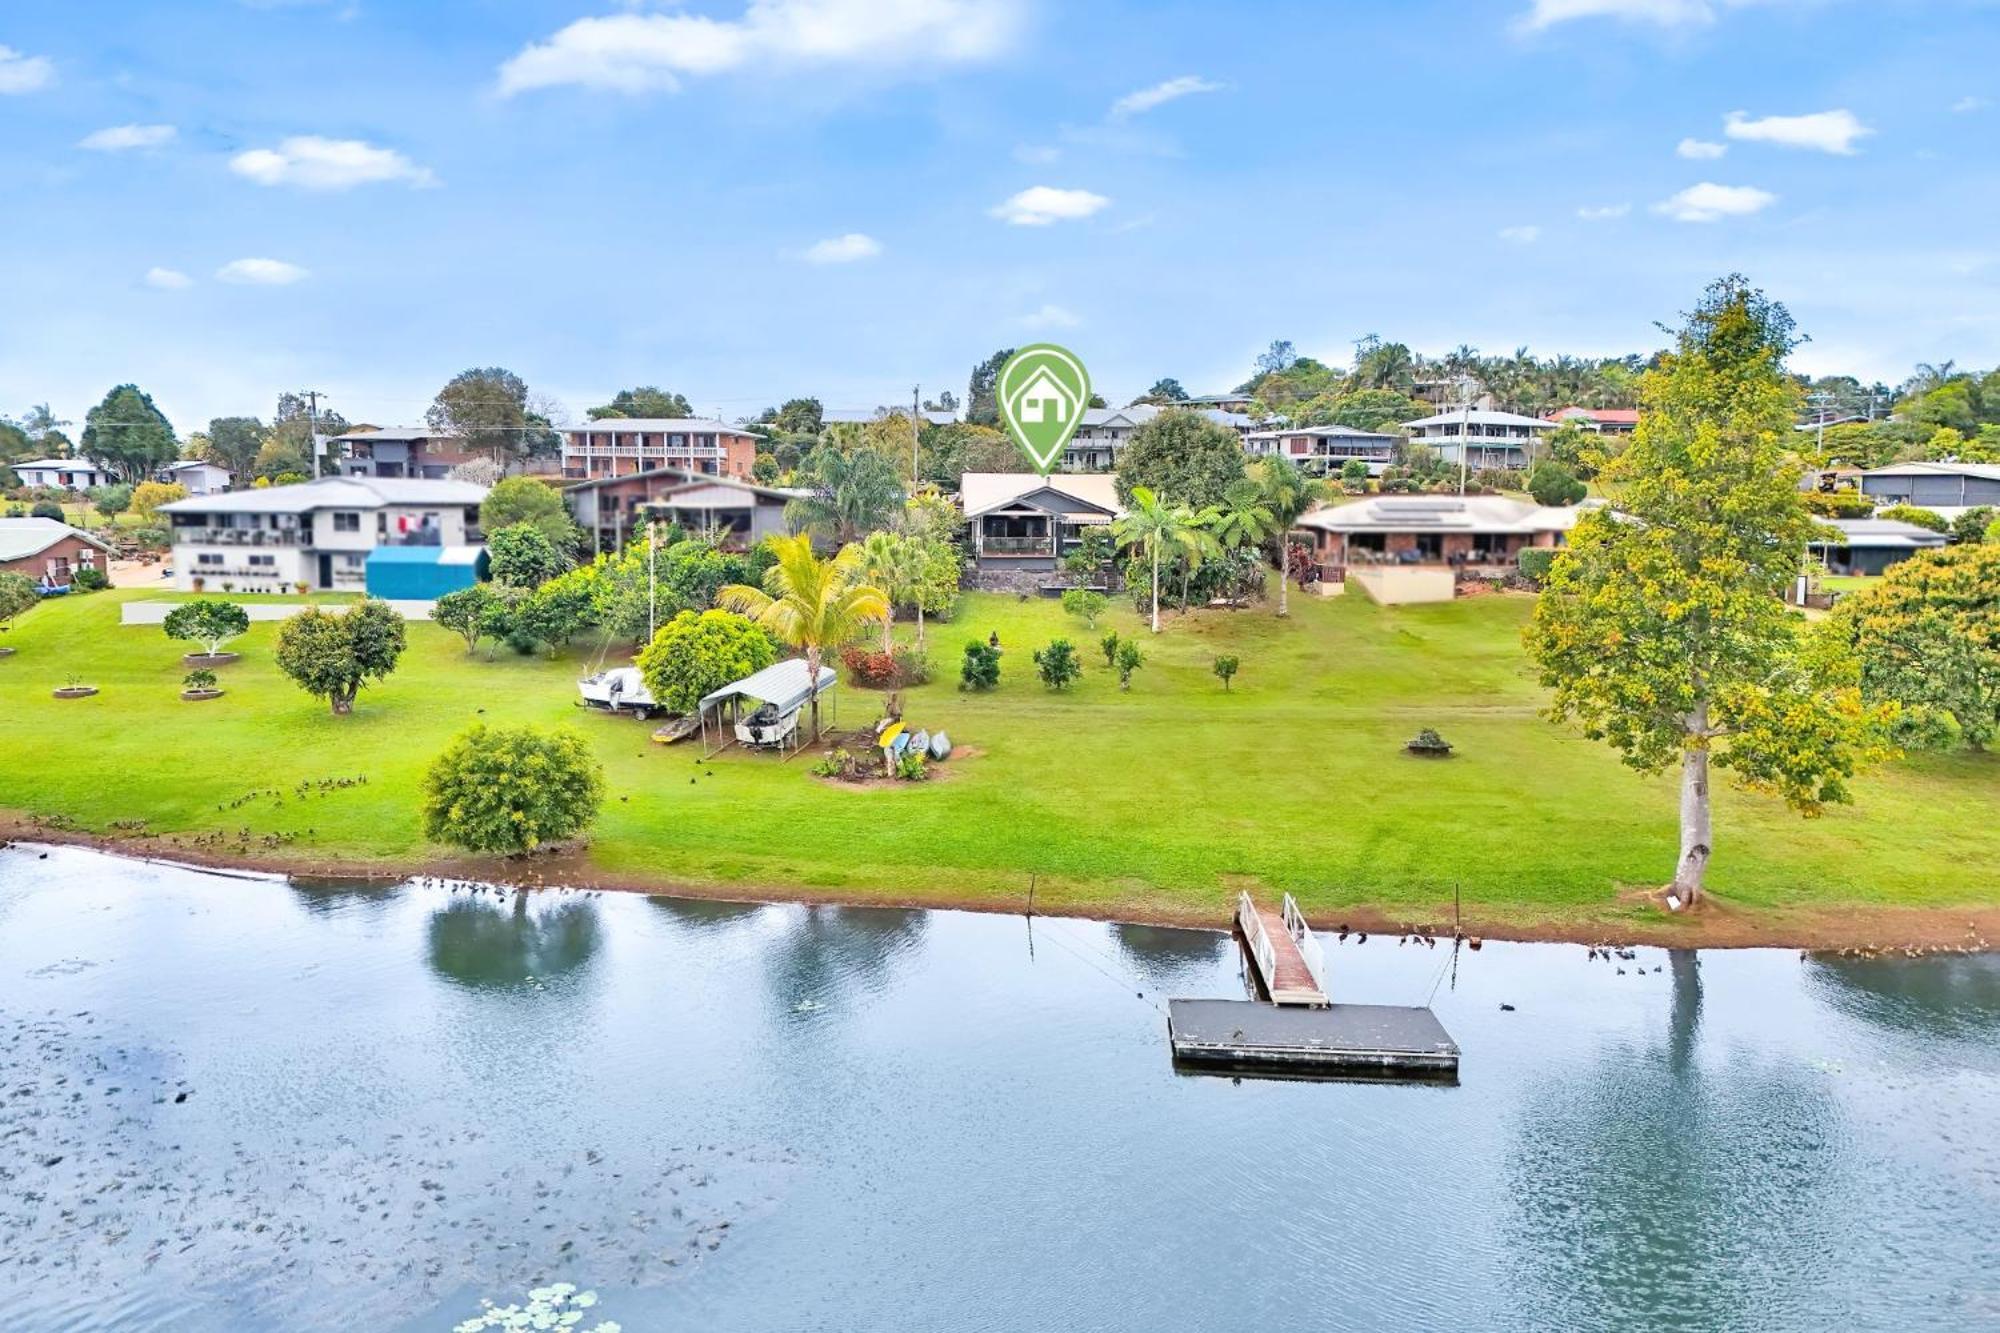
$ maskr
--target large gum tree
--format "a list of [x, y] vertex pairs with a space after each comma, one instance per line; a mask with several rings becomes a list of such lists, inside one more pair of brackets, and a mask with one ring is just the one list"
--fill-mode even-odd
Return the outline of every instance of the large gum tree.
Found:
[[1671, 891], [1686, 905], [1702, 894], [1713, 846], [1711, 767], [1729, 768], [1743, 785], [1776, 794], [1806, 816], [1849, 798], [1848, 779], [1876, 751], [1880, 717], [1863, 707], [1853, 657], [1801, 640], [1798, 618], [1779, 599], [1801, 570], [1814, 521], [1803, 507], [1791, 445], [1797, 393], [1782, 364], [1796, 341], [1787, 311], [1734, 274], [1711, 285], [1641, 385], [1641, 419], [1628, 451], [1604, 466], [1620, 510], [1584, 514], [1550, 573], [1526, 639], [1544, 684], [1555, 690], [1551, 712], [1616, 748], [1625, 764], [1648, 774], [1680, 768], [1680, 839]]

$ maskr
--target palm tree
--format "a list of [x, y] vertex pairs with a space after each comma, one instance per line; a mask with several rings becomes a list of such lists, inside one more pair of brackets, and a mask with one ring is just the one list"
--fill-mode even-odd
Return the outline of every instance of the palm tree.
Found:
[[925, 614], [923, 601], [933, 547], [929, 538], [906, 536], [900, 540], [895, 559], [895, 581], [914, 608], [916, 615], [916, 647], [921, 652], [925, 645]]
[[1325, 481], [1306, 477], [1291, 459], [1278, 455], [1259, 460], [1256, 479], [1261, 490], [1264, 506], [1272, 516], [1272, 527], [1275, 533], [1280, 584], [1279, 617], [1288, 617], [1289, 533], [1301, 517], [1327, 498], [1329, 489]]
[[1215, 507], [1215, 517], [1209, 529], [1223, 548], [1229, 550], [1261, 543], [1268, 537], [1276, 520], [1258, 484], [1249, 477], [1232, 483], [1224, 490], [1222, 504]]
[[882, 616], [882, 653], [887, 654], [893, 650], [893, 606], [907, 590], [902, 576], [905, 566], [904, 541], [891, 533], [878, 531], [870, 533], [860, 545], [862, 574], [881, 590], [890, 608], [889, 614]]
[[1201, 541], [1194, 514], [1185, 507], [1168, 507], [1147, 487], [1135, 485], [1127, 512], [1113, 523], [1114, 532], [1119, 542], [1142, 547], [1151, 561], [1151, 630], [1159, 633], [1159, 578], [1162, 556], [1170, 547], [1195, 559], [1199, 558]]
[[763, 589], [737, 584], [724, 586], [716, 595], [719, 605], [750, 617], [780, 641], [803, 652], [809, 675], [809, 696], [814, 739], [819, 737], [819, 678], [826, 650], [849, 642], [867, 624], [890, 615], [889, 601], [878, 587], [862, 582], [862, 549], [849, 544], [828, 560], [815, 555], [809, 535], [770, 539], [776, 562], [765, 574]]
[[1187, 612], [1192, 574], [1208, 559], [1220, 556], [1224, 548], [1212, 531], [1218, 516], [1218, 510], [1212, 506], [1197, 512], [1183, 506], [1175, 511], [1190, 531], [1191, 541], [1186, 543], [1178, 561], [1181, 579], [1180, 607], [1183, 612]]

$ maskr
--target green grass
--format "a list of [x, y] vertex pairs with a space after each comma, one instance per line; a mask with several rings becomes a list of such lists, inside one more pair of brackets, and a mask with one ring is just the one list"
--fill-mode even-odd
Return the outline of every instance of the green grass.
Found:
[[[1461, 884], [1468, 911], [1492, 922], [1628, 923], [1645, 909], [1617, 900], [1620, 887], [1664, 881], [1676, 847], [1673, 783], [1632, 774], [1606, 749], [1546, 720], [1518, 638], [1533, 603], [1514, 595], [1384, 610], [1361, 598], [1295, 597], [1289, 622], [1261, 610], [1198, 613], [1154, 639], [1125, 604], [1108, 623], [1143, 640], [1149, 660], [1122, 694], [1089, 633], [1051, 602], [969, 595], [954, 623], [930, 628], [939, 682], [906, 693], [906, 718], [979, 750], [924, 784], [849, 789], [811, 778], [809, 761], [731, 752], [705, 765], [688, 748], [651, 745], [646, 726], [576, 709], [574, 682], [590, 658], [467, 657], [456, 637], [416, 623], [402, 667], [340, 719], [281, 677], [270, 660], [276, 626], [259, 625], [235, 645], [244, 660], [221, 671], [227, 697], [199, 705], [178, 700], [181, 649], [155, 628], [118, 626], [118, 602], [157, 594], [114, 592], [56, 600], [26, 615], [5, 640], [19, 651], [0, 664], [0, 809], [67, 817], [93, 832], [139, 818], [155, 833], [296, 834], [280, 855], [410, 864], [428, 857], [415, 814], [420, 773], [451, 735], [478, 719], [570, 725], [587, 734], [605, 763], [611, 794], [588, 853], [595, 869], [624, 880], [927, 901], [1018, 901], [1034, 874], [1045, 906], [1140, 916], [1220, 916], [1237, 886], [1293, 891], [1322, 915], [1342, 907], [1437, 918]], [[1719, 794], [1712, 885], [1739, 911], [1991, 905], [2000, 850], [2000, 758], [1964, 754], [1903, 759], [1862, 779], [1856, 804], [1808, 822], [1767, 798], [1729, 790]], [[955, 690], [959, 648], [997, 628], [1007, 652], [997, 693], [965, 696]], [[1033, 679], [1030, 649], [1065, 633], [1090, 665], [1080, 686], [1057, 696]], [[369, 783], [321, 798], [225, 806], [252, 791], [356, 774]], [[1405, 757], [1400, 744], [1427, 725], [1458, 747], [1445, 762]], [[842, 687], [840, 723], [859, 727], [877, 714], [876, 696]], [[103, 691], [88, 701], [55, 701], [48, 692], [74, 671]], [[1208, 669], [1218, 651], [1240, 656], [1242, 671], [1227, 694]]]

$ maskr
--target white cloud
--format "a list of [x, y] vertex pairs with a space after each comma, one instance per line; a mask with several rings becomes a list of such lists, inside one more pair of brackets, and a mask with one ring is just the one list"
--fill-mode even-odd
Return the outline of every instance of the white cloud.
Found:
[[1018, 317], [1016, 322], [1025, 328], [1034, 329], [1071, 329], [1081, 323], [1080, 317], [1062, 306], [1050, 303], [1042, 305], [1038, 310]]
[[226, 264], [216, 272], [217, 279], [226, 283], [241, 285], [285, 286], [296, 282], [307, 276], [307, 269], [284, 261], [266, 258], [242, 258]]
[[1013, 154], [1016, 161], [1029, 165], [1051, 165], [1061, 157], [1061, 149], [1050, 145], [1039, 145], [1024, 144], [1015, 146]]
[[89, 134], [78, 143], [79, 148], [97, 151], [113, 152], [161, 146], [173, 140], [177, 134], [175, 126], [162, 124], [154, 125], [127, 124], [103, 129]]
[[427, 168], [420, 167], [395, 150], [378, 147], [359, 140], [336, 140], [309, 135], [288, 137], [275, 149], [253, 149], [238, 154], [229, 161], [232, 172], [266, 186], [291, 185], [310, 190], [343, 190], [364, 184], [402, 182], [417, 188], [437, 184], [434, 174]]
[[1614, 220], [1626, 216], [1630, 211], [1630, 203], [1620, 203], [1611, 205], [1579, 207], [1576, 211], [1577, 218], [1588, 221]]
[[1990, 99], [1976, 95], [1969, 95], [1959, 99], [1952, 105], [1951, 110], [1957, 114], [1964, 114], [1983, 110], [1991, 106]]
[[1752, 215], [1776, 202], [1777, 195], [1754, 187], [1721, 185], [1705, 182], [1683, 190], [1654, 206], [1655, 211], [1683, 222], [1712, 222], [1727, 217]]
[[1538, 240], [1541, 233], [1540, 227], [1535, 225], [1519, 225], [1502, 228], [1498, 233], [1499, 238], [1510, 243], [1524, 245], [1533, 243]]
[[1019, 192], [991, 210], [991, 215], [1018, 226], [1043, 226], [1059, 221], [1087, 218], [1107, 206], [1111, 200], [1087, 190], [1037, 186]]
[[721, 19], [686, 13], [630, 13], [578, 19], [540, 43], [530, 43], [500, 67], [498, 89], [503, 97], [538, 88], [571, 85], [631, 94], [679, 88], [682, 78], [752, 68], [905, 64], [918, 68], [991, 59], [1010, 47], [1020, 23], [1022, 0], [752, 0], [739, 18]]
[[1532, 32], [1573, 20], [1599, 18], [1650, 24], [1666, 28], [1704, 24], [1714, 21], [1714, 8], [1705, 0], [1534, 0], [1531, 9], [1519, 22], [1519, 26]]
[[160, 290], [181, 290], [192, 286], [192, 279], [185, 273], [174, 269], [156, 266], [149, 269], [145, 275], [144, 282], [149, 287]]
[[1729, 147], [1725, 144], [1688, 137], [1681, 140], [1676, 147], [1676, 155], [1684, 159], [1695, 160], [1711, 160], [1720, 158], [1727, 153]]
[[1166, 103], [1191, 95], [1219, 91], [1224, 85], [1191, 74], [1167, 80], [1147, 88], [1135, 91], [1119, 98], [1112, 106], [1109, 113], [1111, 120], [1121, 120], [1144, 113]]
[[873, 238], [861, 233], [848, 233], [819, 241], [807, 249], [802, 256], [807, 262], [818, 264], [844, 264], [872, 258], [881, 254], [883, 246]]
[[52, 85], [56, 79], [53, 64], [45, 57], [30, 57], [8, 46], [0, 45], [0, 95], [14, 95], [31, 93]]
[[1839, 109], [1795, 116], [1769, 116], [1753, 120], [1740, 111], [1729, 113], [1725, 121], [1725, 133], [1729, 138], [1746, 141], [1765, 142], [1784, 147], [1806, 149], [1841, 155], [1855, 154], [1854, 141], [1874, 133], [1849, 111]]

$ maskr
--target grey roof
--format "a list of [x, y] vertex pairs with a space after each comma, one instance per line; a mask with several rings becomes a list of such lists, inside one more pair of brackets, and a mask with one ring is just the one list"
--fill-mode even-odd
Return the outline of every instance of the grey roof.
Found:
[[960, 482], [960, 502], [965, 515], [970, 518], [1007, 506], [1045, 489], [1068, 497], [1088, 509], [1120, 516], [1125, 511], [1117, 497], [1115, 476], [1108, 473], [1056, 473], [1045, 476], [1029, 473], [964, 473]]
[[1302, 436], [1333, 439], [1359, 439], [1374, 442], [1393, 442], [1395, 436], [1379, 432], [1372, 432], [1342, 425], [1325, 425], [1264, 430], [1252, 433], [1248, 439], [1274, 439], [1292, 436]]
[[82, 458], [47, 458], [39, 460], [9, 465], [16, 471], [36, 469], [58, 469], [70, 471], [93, 471], [102, 472], [106, 470], [90, 460]]
[[1842, 538], [1838, 541], [1816, 535], [1810, 544], [1903, 549], [1943, 547], [1949, 539], [1946, 535], [1918, 525], [1896, 520], [1873, 518], [1858, 519], [1820, 519], [1821, 525], [1839, 530]]
[[1449, 531], [1488, 534], [1523, 534], [1568, 531], [1591, 505], [1575, 507], [1545, 507], [1501, 496], [1381, 496], [1317, 509], [1302, 518], [1298, 526], [1334, 532]]
[[163, 471], [181, 471], [193, 468], [208, 467], [229, 475], [228, 469], [207, 460], [199, 459], [182, 459], [164, 465]]
[[1945, 462], [1910, 462], [1872, 469], [1864, 472], [1862, 476], [1962, 475], [2000, 481], [2000, 464]]
[[1455, 424], [1524, 426], [1542, 430], [1554, 430], [1557, 423], [1538, 418], [1503, 411], [1474, 409], [1468, 412], [1462, 409], [1443, 412], [1422, 419], [1401, 423], [1407, 429], [1439, 425], [1451, 425]]
[[[803, 657], [782, 661], [712, 692], [700, 699], [700, 708], [704, 711], [713, 704], [733, 697], [744, 696], [774, 705], [782, 712], [790, 712], [805, 704], [811, 693], [808, 666]], [[819, 674], [819, 692], [824, 693], [838, 682], [834, 669], [822, 665]]]
[[746, 427], [708, 418], [611, 418], [607, 417], [556, 428], [566, 433], [602, 433], [625, 432], [666, 433], [728, 433], [761, 438], [761, 432]]
[[67, 537], [78, 537], [101, 550], [110, 550], [105, 543], [92, 535], [55, 520], [37, 517], [0, 518], [0, 561], [14, 561], [37, 555]]
[[470, 482], [406, 478], [344, 477], [324, 478], [300, 484], [241, 490], [218, 496], [194, 497], [160, 506], [160, 513], [249, 513], [294, 514], [323, 509], [372, 509], [390, 506], [472, 506], [483, 502], [488, 489]]
[[1164, 406], [1146, 403], [1136, 403], [1120, 408], [1087, 408], [1082, 415], [1080, 427], [1104, 426], [1124, 422], [1136, 427], [1152, 420], [1165, 410], [1190, 410], [1218, 424], [1240, 429], [1255, 424], [1248, 415], [1209, 408], [1205, 409], [1188, 404], [1175, 404]]
[[[699, 472], [688, 469], [663, 465], [620, 476], [593, 478], [575, 482], [562, 488], [566, 493], [594, 489], [608, 485], [663, 476], [669, 476], [704, 485], [727, 486], [770, 499], [785, 501], [811, 493], [803, 489], [772, 487], [744, 481], [737, 478]], [[643, 504], [659, 503], [655, 501], [639, 501]]]
[[329, 438], [336, 442], [376, 442], [405, 443], [435, 439], [454, 439], [459, 438], [451, 432], [441, 431], [422, 426], [405, 426], [401, 427], [388, 427], [372, 430], [354, 430]]

